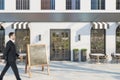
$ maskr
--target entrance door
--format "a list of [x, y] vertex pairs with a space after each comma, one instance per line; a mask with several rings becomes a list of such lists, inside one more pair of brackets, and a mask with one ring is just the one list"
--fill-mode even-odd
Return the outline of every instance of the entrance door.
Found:
[[50, 32], [50, 50], [51, 54], [50, 52], [50, 58], [51, 60], [55, 60], [59, 61], [64, 60], [69, 61], [71, 56], [70, 49], [70, 30], [68, 29], [58, 29], [60, 30], [56, 29], [52, 29]]
[[1, 25], [0, 30], [0, 53], [4, 51], [3, 50], [5, 46], [5, 31], [3, 27]]

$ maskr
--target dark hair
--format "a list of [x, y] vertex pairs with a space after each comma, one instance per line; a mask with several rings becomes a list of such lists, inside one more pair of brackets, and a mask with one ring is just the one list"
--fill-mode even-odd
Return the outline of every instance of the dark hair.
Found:
[[14, 33], [14, 32], [10, 32], [9, 35], [9, 39]]

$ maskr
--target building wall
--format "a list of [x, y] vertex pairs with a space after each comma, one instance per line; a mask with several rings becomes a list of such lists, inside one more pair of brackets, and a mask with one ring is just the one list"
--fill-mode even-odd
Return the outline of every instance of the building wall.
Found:
[[[34, 22], [36, 23], [32, 23], [30, 24], [31, 36], [31, 42], [32, 44], [36, 43], [41, 44], [46, 44], [47, 48], [47, 52], [50, 53], [50, 29], [70, 29], [71, 31], [71, 60], [73, 60], [72, 50], [75, 48], [81, 49], [82, 48], [87, 48], [88, 50], [88, 54], [90, 51], [90, 47], [87, 45], [90, 45], [90, 27], [91, 27], [90, 23], [67, 23], [63, 22], [57, 23], [53, 22], [55, 23], [51, 23], [43, 22], [45, 23], [40, 23]], [[41, 34], [41, 39], [43, 40], [39, 41], [38, 40], [38, 35]], [[78, 41], [78, 37], [79, 33], [81, 35], [81, 39], [82, 40]], [[38, 28], [39, 26], [39, 30]]]
[[113, 22], [109, 23], [110, 27], [110, 28], [106, 30], [106, 53], [110, 56], [108, 56], [110, 61], [111, 57], [111, 55], [110, 57], [111, 53], [115, 53], [116, 51], [116, 29], [118, 25], [115, 23], [111, 23]]
[[[71, 60], [73, 60], [73, 55], [72, 50], [75, 48], [81, 49], [83, 48], [87, 48], [87, 58], [89, 58], [90, 48], [90, 37], [91, 31], [90, 31], [92, 26], [91, 23], [87, 22], [32, 22], [29, 24], [30, 32], [30, 43], [33, 44], [46, 44], [48, 56], [50, 56], [50, 29], [70, 29], [71, 31]], [[110, 24], [109, 22], [110, 28], [106, 30], [106, 54], [110, 55], [109, 56], [109, 60], [111, 60], [111, 53], [115, 52], [116, 50], [116, 29], [118, 25], [114, 22], [110, 22]], [[3, 25], [5, 29], [5, 41], [6, 43], [9, 39], [8, 36], [9, 32], [14, 31], [14, 29], [11, 29], [11, 24], [13, 24], [13, 22], [7, 22], [3, 24]], [[39, 35], [41, 35], [41, 41], [39, 41]], [[78, 35], [80, 35], [80, 42], [78, 39]]]
[[106, 2], [106, 6], [105, 4], [106, 8], [105, 10], [91, 10], [91, 0], [80, 0], [80, 10], [66, 10], [66, 0], [55, 0], [55, 10], [41, 10], [41, 0], [30, 0], [30, 10], [16, 10], [16, 0], [11, 0], [13, 1], [9, 0], [5, 0], [5, 10], [0, 10], [0, 12], [5, 12], [3, 13], [8, 12], [13, 12], [11, 13], [20, 12], [40, 12], [38, 13], [47, 12], [45, 13], [50, 12], [67, 12], [65, 13], [72, 12], [76, 12], [80, 13], [89, 12], [87, 13], [93, 12], [98, 13], [103, 12], [107, 13], [105, 12], [112, 12], [110, 13], [114, 12], [112, 13], [116, 12], [120, 12], [120, 10], [116, 10], [116, 0], [105, 0]]

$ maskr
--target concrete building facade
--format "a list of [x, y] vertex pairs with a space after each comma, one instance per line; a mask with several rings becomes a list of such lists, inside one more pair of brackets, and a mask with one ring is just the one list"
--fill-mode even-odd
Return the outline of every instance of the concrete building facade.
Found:
[[[3, 4], [0, 11], [1, 31], [1, 42], [2, 40], [4, 41], [0, 44], [3, 45], [9, 40], [8, 35], [8, 33], [12, 31], [16, 33], [17, 38], [20, 39], [16, 42], [19, 42], [18, 45], [23, 41], [22, 45], [17, 47], [19, 51], [23, 49], [22, 53], [26, 52], [24, 48], [25, 47], [27, 43], [34, 44], [45, 44], [47, 48], [47, 52], [51, 60], [69, 60], [73, 61], [73, 49], [77, 49], [82, 50], [80, 49], [86, 48], [87, 50], [87, 59], [89, 58], [89, 54], [93, 52], [98, 53], [103, 53], [109, 55], [109, 60], [111, 60], [111, 53], [119, 53], [119, 45], [117, 45], [117, 43], [119, 44], [119, 19], [119, 11], [120, 13], [119, 4], [119, 0], [96, 0], [96, 3], [92, 0], [68, 0], [68, 4], [66, 0], [43, 0], [45, 1], [39, 0], [1, 0], [0, 4]], [[108, 16], [108, 15], [112, 14], [117, 16], [116, 17], [112, 16]], [[33, 14], [41, 14], [41, 17], [40, 17], [36, 15]], [[95, 34], [96, 30], [97, 31], [98, 29], [98, 35], [96, 35]], [[92, 18], [92, 13], [96, 15], [93, 15], [94, 18]], [[99, 30], [104, 30], [103, 33]], [[99, 15], [103, 13], [104, 16]], [[114, 18], [113, 21], [111, 17], [115, 17]], [[22, 34], [23, 35], [24, 36], [18, 37]], [[45, 4], [49, 4], [46, 7]], [[84, 16], [80, 16], [81, 13]], [[106, 14], [107, 16], [106, 18], [104, 17]], [[93, 31], [92, 33], [92, 29], [96, 29]], [[1, 53], [2, 51], [2, 45], [1, 47]], [[78, 17], [75, 15], [77, 13]], [[26, 39], [30, 39], [28, 40], [26, 42]], [[99, 46], [98, 45], [102, 44], [103, 45]], [[96, 49], [97, 50], [94, 50], [97, 45]], [[67, 18], [65, 18], [66, 16], [67, 14]], [[99, 35], [100, 31], [101, 35]], [[60, 15], [55, 15], [58, 14]], [[23, 17], [21, 16], [24, 15]], [[21, 41], [19, 40], [22, 39]], [[100, 40], [101, 42], [98, 41]]]

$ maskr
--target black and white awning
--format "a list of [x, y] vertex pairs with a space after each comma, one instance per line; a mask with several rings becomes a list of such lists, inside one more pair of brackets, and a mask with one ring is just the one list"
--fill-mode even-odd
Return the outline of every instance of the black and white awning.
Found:
[[109, 29], [109, 24], [105, 22], [92, 22], [93, 29]]
[[12, 24], [12, 29], [29, 29], [29, 22], [16, 22]]

